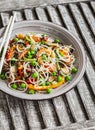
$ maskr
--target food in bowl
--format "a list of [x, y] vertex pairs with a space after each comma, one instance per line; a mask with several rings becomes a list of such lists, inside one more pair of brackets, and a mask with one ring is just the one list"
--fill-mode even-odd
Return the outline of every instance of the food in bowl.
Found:
[[41, 34], [30, 33], [26, 34], [16, 34], [14, 38], [10, 40], [7, 51], [1, 75], [0, 74], [1, 79], [6, 80], [8, 84], [8, 87], [17, 91], [24, 92], [24, 93], [33, 94], [37, 92], [44, 92], [51, 93], [52, 89], [54, 89], [67, 82], [70, 81], [72, 74], [77, 72], [78, 70], [75, 66], [76, 56], [75, 58], [74, 51], [75, 49], [70, 45], [66, 45], [60, 42], [60, 40], [56, 38], [54, 39], [45, 34]]

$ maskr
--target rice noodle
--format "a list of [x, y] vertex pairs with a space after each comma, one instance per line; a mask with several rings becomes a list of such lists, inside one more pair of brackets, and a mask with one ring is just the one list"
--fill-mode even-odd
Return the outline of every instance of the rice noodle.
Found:
[[[59, 76], [60, 75], [65, 77], [66, 76], [71, 75], [71, 72], [74, 67], [75, 57], [71, 50], [76, 50], [70, 45], [65, 45], [57, 42], [56, 44], [54, 41], [55, 40], [51, 38], [46, 36], [46, 38], [41, 34], [37, 33], [37, 34], [30, 33], [25, 35], [24, 36], [28, 36], [27, 37], [26, 39], [19, 39], [18, 42], [14, 42], [10, 45], [8, 46], [8, 50], [11, 50], [11, 48], [14, 44], [15, 46], [15, 48], [13, 52], [11, 57], [5, 59], [4, 63], [4, 67], [3, 70], [5, 70], [5, 74], [6, 78], [10, 83], [8, 85], [11, 89], [12, 87], [10, 86], [14, 83], [18, 83], [17, 84], [21, 83], [25, 83], [26, 87], [24, 90], [15, 90], [17, 91], [26, 92], [26, 90], [29, 91], [28, 84], [31, 84], [37, 87], [38, 87], [45, 83], [45, 82], [49, 82], [49, 79], [55, 71], [56, 75], [54, 75], [54, 82], [57, 82], [57, 76]], [[36, 73], [37, 75], [37, 77], [32, 77], [32, 73], [33, 74]], [[26, 40], [28, 41], [28, 45], [26, 45]], [[50, 84], [52, 85], [53, 83], [51, 82]], [[44, 43], [41, 42], [44, 41]], [[38, 37], [38, 42], [37, 40]], [[13, 61], [13, 66], [12, 64]], [[32, 36], [36, 36], [34, 37]], [[61, 54], [62, 52], [62, 56]], [[58, 67], [57, 65], [58, 63]], [[22, 36], [23, 37], [23, 34]], [[36, 38], [36, 41], [35, 39]], [[20, 57], [22, 58], [19, 58]], [[39, 91], [40, 93], [40, 90]]]
[[16, 83], [21, 83], [19, 82], [24, 83], [26, 84], [26, 88], [23, 90], [14, 90], [16, 91], [25, 92], [27, 89], [27, 83], [25, 81], [21, 80], [15, 80], [17, 81], [13, 81], [9, 83], [8, 84], [8, 88], [9, 86], [12, 90], [11, 85], [11, 84]]

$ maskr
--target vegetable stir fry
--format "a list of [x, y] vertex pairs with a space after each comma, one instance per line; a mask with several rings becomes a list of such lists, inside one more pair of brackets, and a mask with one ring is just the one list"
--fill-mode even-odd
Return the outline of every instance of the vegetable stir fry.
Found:
[[[73, 51], [74, 53], [74, 48], [70, 45], [65, 45], [61, 43], [59, 39], [53, 39], [48, 36], [45, 34], [38, 34], [31, 33], [27, 34], [18, 34], [11, 40], [10, 40], [6, 54], [5, 61], [4, 63], [2, 72], [0, 76], [1, 79], [9, 81], [8, 82], [8, 87], [10, 87], [12, 89], [30, 94], [33, 94], [37, 92], [44, 92], [51, 93], [53, 89], [58, 87], [71, 79], [71, 75], [72, 73], [76, 73], [78, 71], [76, 67], [75, 66], [75, 59], [76, 61]], [[3, 55], [1, 54], [0, 54], [1, 57]]]

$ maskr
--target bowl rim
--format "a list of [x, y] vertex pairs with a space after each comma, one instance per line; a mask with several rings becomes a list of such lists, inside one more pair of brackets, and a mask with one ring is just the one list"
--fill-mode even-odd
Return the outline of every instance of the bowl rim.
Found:
[[[38, 20], [23, 20], [25, 21], [21, 21], [14, 24], [14, 26], [13, 30], [17, 28], [21, 27], [21, 24], [23, 27], [22, 22], [26, 27], [26, 24], [34, 24], [34, 22], [36, 26], [36, 24], [40, 24], [49, 25], [55, 28], [59, 28], [58, 29], [63, 31], [69, 35], [78, 45], [82, 53], [83, 60], [82, 69], [79, 74], [76, 80], [70, 84], [69, 83], [68, 88], [66, 88], [62, 91], [54, 94], [54, 92], [52, 96], [52, 94], [47, 94], [49, 95], [45, 97], [45, 95], [42, 99], [42, 97], [36, 98], [31, 95], [32, 96], [28, 95], [30, 94], [26, 95], [25, 94], [20, 92], [21, 93], [17, 92], [13, 91], [15, 90], [9, 90], [11, 89], [7, 90], [4, 90], [0, 85], [0, 90], [4, 92], [9, 95], [22, 99], [31, 100], [42, 100], [49, 99], [60, 96], [61, 95], [66, 93], [76, 86], [76, 84], [80, 81], [84, 74], [86, 67], [86, 57], [85, 52], [82, 45], [79, 40], [79, 39], [76, 38], [73, 34], [63, 27], [57, 24], [55, 24], [51, 22], [46, 22]], [[1, 32], [6, 28], [4, 27], [0, 29], [0, 33]]]

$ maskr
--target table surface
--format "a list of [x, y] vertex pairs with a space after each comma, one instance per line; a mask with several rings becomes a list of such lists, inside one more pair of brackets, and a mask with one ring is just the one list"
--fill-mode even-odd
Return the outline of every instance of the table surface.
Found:
[[45, 21], [49, 21], [60, 25], [61, 26], [65, 27], [67, 29], [78, 38], [83, 46], [87, 56], [86, 71], [83, 77], [76, 87], [67, 93], [54, 99], [41, 101], [28, 101], [15, 98], [11, 96], [7, 95], [0, 91], [0, 130], [41, 130], [39, 129], [49, 130], [95, 130], [95, 1], [89, 0], [80, 0], [82, 1], [76, 0], [57, 0], [59, 1], [54, 0], [34, 1], [28, 0], [27, 2], [24, 0], [19, 1], [15, 0], [14, 1], [10, 0], [9, 1], [5, 0], [0, 0], [0, 27], [6, 26], [8, 23], [10, 16], [15, 12], [17, 12], [16, 22], [24, 20], [32, 20], [37, 19]]

